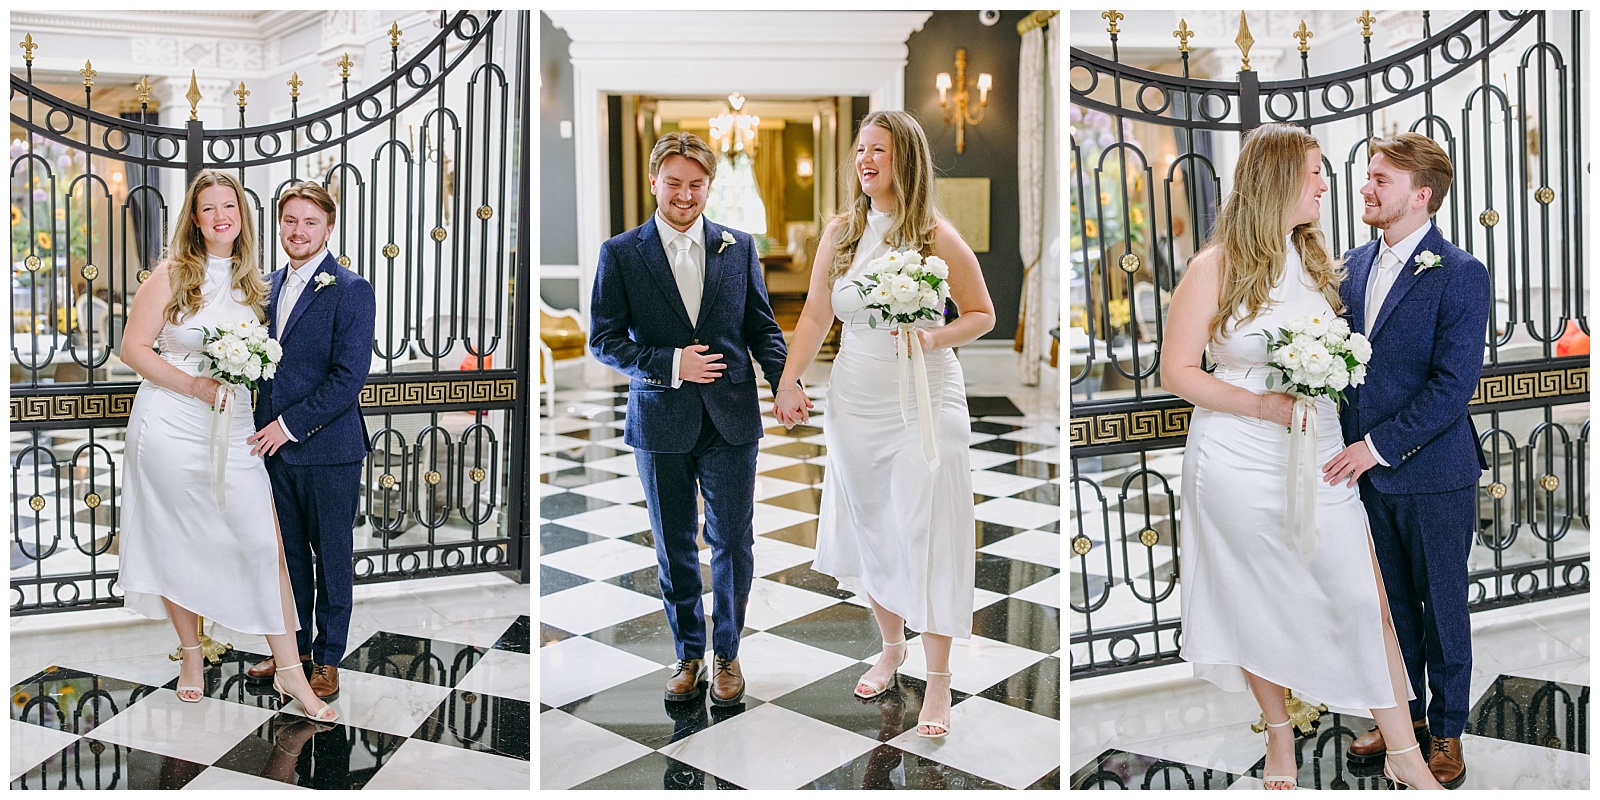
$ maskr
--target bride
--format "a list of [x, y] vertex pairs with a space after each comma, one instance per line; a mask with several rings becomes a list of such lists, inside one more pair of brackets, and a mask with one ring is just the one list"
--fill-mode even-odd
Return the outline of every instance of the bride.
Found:
[[[1372, 550], [1365, 511], [1355, 488], [1316, 481], [1313, 550], [1303, 559], [1286, 522], [1292, 395], [1268, 390], [1264, 331], [1281, 328], [1289, 317], [1342, 312], [1338, 290], [1343, 275], [1329, 253], [1320, 229], [1321, 155], [1317, 141], [1297, 125], [1266, 124], [1246, 135], [1234, 174], [1234, 189], [1222, 207], [1212, 244], [1195, 257], [1173, 295], [1160, 358], [1162, 385], [1195, 405], [1184, 456], [1182, 487], [1182, 657], [1193, 664], [1196, 674], [1228, 691], [1251, 690], [1267, 722], [1266, 789], [1295, 789], [1297, 767], [1283, 689], [1289, 687], [1341, 708], [1369, 708], [1390, 747], [1385, 771], [1412, 788], [1440, 789], [1419, 750], [1407, 707], [1408, 685]], [[1327, 463], [1344, 448], [1335, 404], [1326, 397], [1316, 399], [1317, 464]], [[1201, 363], [1208, 346], [1216, 369], [1209, 375]]]
[[[294, 634], [296, 619], [266, 469], [245, 441], [254, 431], [249, 387], [227, 385], [205, 375], [201, 361], [202, 329], [263, 318], [268, 289], [260, 275], [254, 217], [237, 177], [223, 171], [201, 170], [187, 190], [165, 262], [157, 266], [135, 296], [124, 334], [122, 359], [145, 379], [135, 395], [126, 435], [119, 580], [126, 606], [150, 618], [170, 618], [180, 642], [182, 663], [175, 693], [184, 703], [198, 703], [204, 696], [204, 666], [198, 636], [199, 615], [239, 632], [264, 635], [277, 663], [295, 665], [280, 670], [274, 683], [280, 694], [295, 697], [312, 720], [337, 721], [338, 714], [315, 696], [302, 669]], [[212, 422], [232, 405], [223, 464], [212, 464]], [[219, 469], [225, 476], [225, 504], [214, 495], [211, 481]]]
[[[854, 694], [867, 700], [888, 691], [906, 657], [906, 627], [921, 634], [929, 681], [916, 733], [927, 738], [941, 738], [950, 731], [951, 638], [970, 638], [974, 589], [975, 529], [968, 451], [970, 426], [961, 368], [952, 348], [973, 341], [993, 328], [994, 312], [977, 258], [952, 226], [935, 212], [931, 151], [922, 128], [906, 111], [870, 113], [860, 124], [855, 147], [855, 180], [849, 181], [843, 212], [824, 229], [807, 297], [778, 387], [792, 387], [814, 360], [836, 314], [845, 327], [827, 390], [825, 439], [829, 457], [821, 497], [814, 571], [830, 575], [870, 603], [884, 645], [874, 666], [860, 680]], [[938, 463], [932, 467], [924, 454], [923, 433], [915, 408], [902, 421], [902, 392], [911, 404], [921, 402], [912, 386], [899, 385], [895, 331], [881, 323], [872, 328], [863, 299], [849, 280], [893, 246], [947, 261], [949, 292], [961, 315], [951, 324], [921, 323], [914, 331], [925, 354], [933, 423], [927, 435], [937, 442]], [[781, 389], [774, 413], [785, 425], [801, 420], [804, 396], [798, 389]]]

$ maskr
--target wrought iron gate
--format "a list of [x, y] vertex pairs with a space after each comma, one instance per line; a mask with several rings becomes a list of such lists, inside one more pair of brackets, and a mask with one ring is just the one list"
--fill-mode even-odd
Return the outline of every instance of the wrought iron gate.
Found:
[[1313, 77], [1305, 22], [1295, 34], [1302, 78], [1264, 83], [1248, 65], [1253, 39], [1241, 14], [1237, 44], [1244, 57], [1234, 80], [1207, 80], [1191, 76], [1192, 32], [1183, 20], [1174, 35], [1182, 75], [1160, 74], [1123, 63], [1118, 52], [1120, 13], [1108, 11], [1109, 56], [1072, 48], [1071, 293], [1071, 676], [1077, 678], [1175, 662], [1181, 640], [1178, 560], [1183, 502], [1177, 479], [1191, 406], [1158, 386], [1164, 300], [1208, 235], [1240, 135], [1265, 121], [1308, 125], [1321, 140], [1331, 203], [1323, 224], [1336, 254], [1369, 240], [1375, 232], [1359, 223], [1368, 138], [1409, 128], [1439, 140], [1457, 165], [1457, 180], [1435, 220], [1448, 238], [1485, 261], [1496, 290], [1482, 379], [1471, 408], [1489, 466], [1480, 484], [1480, 530], [1469, 565], [1474, 611], [1588, 590], [1588, 388], [1585, 211], [1589, 167], [1583, 135], [1586, 18], [1583, 12], [1471, 12], [1440, 26], [1426, 11], [1401, 21], [1416, 25], [1416, 40], [1374, 59], [1372, 16], [1362, 12], [1360, 65]]
[[12, 615], [121, 605], [116, 568], [121, 449], [138, 377], [117, 359], [127, 304], [159, 259], [187, 178], [202, 168], [237, 170], [251, 197], [266, 271], [279, 267], [275, 215], [277, 193], [291, 180], [320, 179], [334, 195], [340, 209], [330, 247], [342, 263], [370, 280], [379, 298], [371, 377], [360, 398], [374, 448], [366, 462], [355, 558], [358, 584], [470, 572], [511, 571], [525, 584], [529, 576], [528, 415], [531, 267], [529, 210], [524, 198], [530, 175], [531, 13], [482, 11], [440, 13], [435, 31], [421, 48], [400, 46], [405, 32], [391, 25], [388, 76], [352, 94], [349, 54], [340, 60], [339, 102], [303, 115], [298, 72], [288, 82], [289, 120], [250, 128], [243, 123], [251, 89], [236, 88], [240, 126], [214, 131], [195, 118], [200, 90], [191, 77], [188, 123], [175, 122], [181, 108], [152, 109], [148, 80], [139, 82], [139, 111], [118, 116], [92, 108], [94, 68], [85, 62], [82, 105], [34, 84], [32, 35], [24, 38], [25, 75], [12, 75], [11, 490]]

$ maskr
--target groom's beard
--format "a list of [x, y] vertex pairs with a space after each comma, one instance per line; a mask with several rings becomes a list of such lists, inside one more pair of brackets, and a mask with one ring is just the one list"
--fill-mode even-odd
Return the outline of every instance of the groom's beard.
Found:
[[1366, 224], [1385, 231], [1397, 224], [1403, 215], [1401, 211], [1386, 212], [1382, 205], [1363, 209], [1362, 221]]
[[309, 241], [299, 244], [284, 240], [280, 242], [291, 261], [302, 262], [314, 256], [325, 247], [325, 241], [321, 243]]

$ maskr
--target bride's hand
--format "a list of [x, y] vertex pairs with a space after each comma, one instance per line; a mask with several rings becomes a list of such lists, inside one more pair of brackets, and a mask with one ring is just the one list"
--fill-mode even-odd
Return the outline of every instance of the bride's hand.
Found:
[[1278, 392], [1268, 392], [1260, 396], [1258, 403], [1258, 416], [1265, 421], [1273, 422], [1286, 428], [1290, 426], [1293, 414], [1293, 409], [1296, 401], [1294, 396], [1286, 393]]
[[[920, 340], [922, 352], [930, 352], [937, 348], [933, 331], [922, 328], [912, 328]], [[899, 331], [898, 327], [891, 330], [891, 336], [898, 337]]]
[[219, 411], [223, 410], [226, 406], [230, 393], [224, 392], [222, 396], [221, 405], [218, 405], [217, 390], [222, 384], [214, 379], [197, 375], [191, 382], [188, 388], [187, 394]]

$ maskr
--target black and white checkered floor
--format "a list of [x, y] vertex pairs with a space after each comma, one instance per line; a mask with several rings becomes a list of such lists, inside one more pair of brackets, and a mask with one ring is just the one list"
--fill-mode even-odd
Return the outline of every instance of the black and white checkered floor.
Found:
[[[432, 622], [403, 632], [365, 632], [340, 665], [341, 695], [333, 704], [342, 718], [332, 725], [312, 724], [293, 701], [285, 710], [269, 687], [247, 686], [242, 672], [262, 656], [258, 642], [228, 652], [207, 669], [205, 697], [197, 704], [180, 703], [175, 692], [177, 665], [157, 655], [63, 661], [93, 666], [49, 666], [12, 686], [11, 789], [251, 789], [299, 787], [325, 789], [527, 789], [532, 783], [530, 753], [530, 617], [522, 616]], [[102, 633], [108, 644], [132, 637], [125, 626]], [[153, 622], [134, 626], [145, 640], [163, 633]], [[501, 594], [526, 608], [526, 592], [517, 587]], [[497, 605], [480, 592], [473, 594], [481, 609]], [[53, 640], [72, 639], [73, 633], [58, 633]], [[18, 666], [14, 633], [13, 667]]]
[[972, 461], [977, 521], [976, 595], [973, 638], [956, 641], [951, 658], [955, 702], [950, 736], [940, 742], [915, 736], [926, 668], [914, 636], [899, 689], [873, 701], [858, 701], [850, 691], [880, 650], [878, 631], [864, 602], [809, 568], [814, 556], [817, 505], [827, 457], [821, 433], [827, 418], [820, 385], [812, 424], [786, 430], [772, 419], [760, 446], [754, 546], [756, 570], [739, 657], [748, 682], [745, 702], [731, 708], [663, 702], [662, 689], [676, 656], [657, 588], [654, 544], [632, 453], [621, 439], [627, 387], [557, 393], [561, 415], [545, 422], [540, 447], [540, 788], [683, 788], [1060, 788], [1060, 415], [1027, 416], [1007, 397], [972, 397]]

